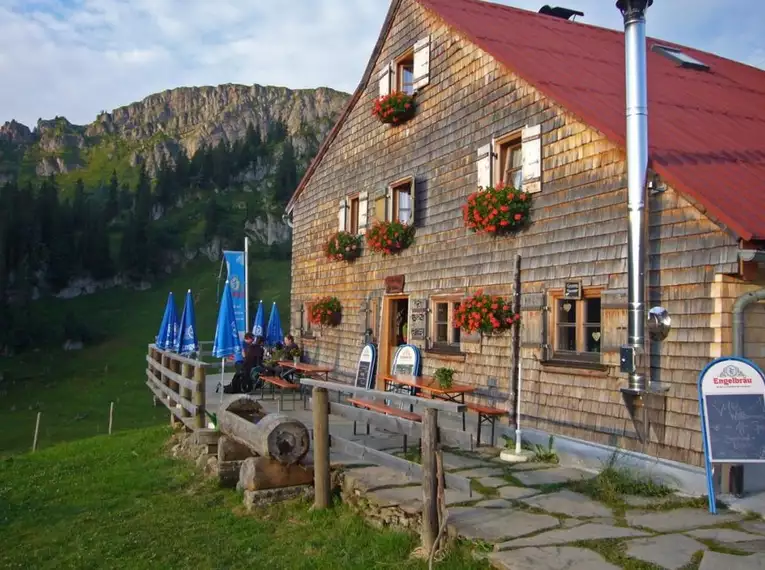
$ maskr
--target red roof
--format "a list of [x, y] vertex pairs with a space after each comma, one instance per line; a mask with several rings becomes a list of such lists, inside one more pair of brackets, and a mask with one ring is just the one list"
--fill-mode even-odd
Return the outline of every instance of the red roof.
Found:
[[[649, 149], [652, 168], [670, 184], [707, 210], [708, 214], [743, 239], [765, 239], [765, 71], [694, 49], [648, 38]], [[417, 0], [440, 17], [445, 23], [533, 85], [545, 95], [621, 146], [625, 146], [625, 73], [623, 32], [606, 29], [478, 0]], [[653, 44], [682, 47], [683, 52], [710, 66], [709, 72], [682, 68], [662, 55], [649, 50]]]

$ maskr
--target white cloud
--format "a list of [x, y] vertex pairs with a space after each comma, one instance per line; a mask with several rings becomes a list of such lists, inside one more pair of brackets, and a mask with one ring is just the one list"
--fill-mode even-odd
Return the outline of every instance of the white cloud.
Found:
[[[270, 84], [300, 88], [324, 85], [352, 92], [364, 69], [389, 5], [386, 0], [97, 0], [0, 0], [0, 122], [14, 118], [31, 125], [39, 117], [66, 116], [75, 123], [91, 122], [98, 111], [124, 105], [158, 91], [183, 85], [206, 85], [223, 83]], [[648, 34], [713, 52], [754, 65], [765, 66], [765, 42], [757, 24], [765, 20], [765, 8], [758, 3], [699, 0], [690, 11], [686, 0], [661, 0], [648, 10]], [[584, 22], [621, 29], [621, 17], [613, 2], [601, 0], [567, 0], [558, 4], [585, 11]], [[519, 7], [537, 11], [545, 0], [501, 0]]]

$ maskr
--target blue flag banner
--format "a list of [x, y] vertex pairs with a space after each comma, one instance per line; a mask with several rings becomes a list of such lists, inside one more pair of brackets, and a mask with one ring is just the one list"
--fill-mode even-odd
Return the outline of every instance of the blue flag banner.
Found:
[[242, 339], [249, 327], [246, 321], [245, 265], [245, 256], [243, 251], [225, 251], [223, 252], [226, 263], [228, 276], [227, 278], [230, 287], [234, 313], [236, 318], [237, 328]]

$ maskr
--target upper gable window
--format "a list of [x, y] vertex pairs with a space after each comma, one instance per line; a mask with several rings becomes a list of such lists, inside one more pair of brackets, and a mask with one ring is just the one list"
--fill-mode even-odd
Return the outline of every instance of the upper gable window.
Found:
[[395, 73], [396, 77], [396, 91], [403, 92], [409, 95], [414, 94], [414, 50], [408, 52], [403, 56], [397, 60]]
[[368, 216], [368, 192], [362, 192], [358, 194], [350, 197], [345, 197], [340, 200], [338, 212], [338, 231], [348, 232], [356, 235], [365, 233], [367, 228]]
[[685, 53], [679, 49], [667, 46], [653, 45], [651, 49], [655, 52], [660, 54], [683, 67], [701, 70], [710, 70], [709, 66]]
[[495, 163], [496, 171], [494, 180], [517, 189], [522, 189], [523, 183], [522, 177], [523, 173], [522, 139], [520, 133], [508, 136], [496, 141], [495, 146], [498, 161]]
[[524, 127], [521, 131], [505, 135], [482, 146], [477, 149], [476, 173], [476, 181], [479, 188], [495, 187], [501, 183], [508, 185], [528, 193], [536, 193], [541, 191], [542, 178], [542, 150], [541, 129], [540, 125]]

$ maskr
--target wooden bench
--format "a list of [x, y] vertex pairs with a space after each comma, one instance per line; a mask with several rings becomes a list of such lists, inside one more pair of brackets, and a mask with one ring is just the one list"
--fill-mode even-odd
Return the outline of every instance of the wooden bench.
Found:
[[295, 394], [299, 394], [301, 391], [301, 385], [290, 382], [278, 376], [266, 375], [262, 375], [259, 377], [262, 382], [261, 387], [261, 399], [264, 399], [264, 394], [266, 383], [270, 386], [271, 390], [272, 400], [275, 396], [275, 388], [279, 388], [280, 410], [283, 403], [283, 395], [285, 391], [290, 391], [293, 395], [293, 407], [294, 409]]
[[[415, 422], [422, 422], [422, 416], [414, 412], [410, 412], [381, 403], [373, 401], [354, 398], [350, 398], [346, 401], [353, 406], [363, 408], [372, 411], [401, 418], [407, 420]], [[408, 452], [407, 441], [407, 435], [403, 435], [403, 442], [404, 452]], [[353, 432], [356, 436], [356, 422], [354, 419]], [[366, 432], [369, 436], [369, 424], [366, 425]]]
[[478, 414], [477, 435], [477, 447], [480, 447], [481, 443], [481, 435], [482, 425], [485, 423], [491, 423], [491, 445], [494, 445], [495, 425], [497, 418], [508, 414], [508, 411], [499, 408], [473, 403], [468, 403], [466, 408]]

